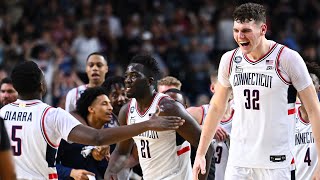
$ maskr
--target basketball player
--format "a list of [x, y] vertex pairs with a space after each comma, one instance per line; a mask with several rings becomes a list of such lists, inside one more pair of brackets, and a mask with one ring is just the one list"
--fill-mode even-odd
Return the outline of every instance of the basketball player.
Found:
[[3, 180], [15, 180], [16, 178], [15, 170], [14, 165], [11, 148], [10, 145], [10, 140], [9, 140], [7, 132], [4, 125], [4, 121], [1, 117], [0, 120], [0, 179]]
[[178, 89], [174, 88], [169, 88], [171, 89], [168, 89], [162, 93], [166, 94], [176, 101], [180, 103], [186, 108], [187, 108], [187, 102], [186, 97], [182, 91]]
[[86, 67], [86, 71], [89, 81], [89, 83], [84, 85], [79, 86], [70, 90], [67, 95], [66, 97], [65, 110], [69, 112], [75, 111], [76, 107], [76, 102], [84, 91], [85, 90], [89, 87], [95, 87], [99, 86], [104, 82], [107, 71], [108, 73], [108, 68], [107, 61], [102, 54], [98, 53], [99, 52], [95, 52], [88, 55], [87, 60]]
[[19, 95], [20, 99], [12, 103], [5, 106], [1, 109], [0, 115], [5, 121], [6, 129], [11, 136], [11, 142], [18, 179], [57, 179], [55, 164], [55, 158], [58, 145], [62, 138], [71, 142], [93, 145], [105, 145], [112, 144], [118, 141], [124, 140], [148, 130], [161, 130], [176, 129], [184, 122], [178, 117], [160, 117], [156, 114], [152, 116], [151, 121], [142, 122], [131, 126], [119, 127], [97, 130], [81, 124], [67, 112], [59, 108], [54, 108], [42, 102], [41, 99], [46, 90], [46, 83], [42, 72], [34, 61], [26, 61], [14, 67], [11, 76], [13, 84]]
[[[109, 179], [114, 177], [121, 170], [128, 155], [131, 151], [133, 144], [133, 139], [137, 146], [139, 158], [139, 160], [143, 173], [143, 179], [148, 180], [158, 179], [175, 180], [188, 180], [192, 178], [191, 165], [190, 158], [185, 158], [184, 153], [190, 152], [190, 145], [182, 146], [185, 139], [197, 148], [200, 131], [200, 127], [180, 103], [173, 100], [166, 95], [155, 91], [153, 86], [154, 78], [159, 73], [159, 69], [155, 59], [148, 55], [136, 55], [129, 64], [125, 73], [125, 83], [127, 91], [127, 96], [132, 99], [128, 104], [123, 106], [119, 114], [119, 121], [121, 125], [128, 125], [148, 121], [150, 116], [155, 112], [157, 105], [161, 110], [160, 115], [175, 115], [185, 119], [185, 123], [176, 131], [167, 131], [163, 132], [149, 131], [136, 136], [132, 139], [120, 142], [111, 156], [110, 162], [105, 175], [105, 179]], [[210, 165], [212, 153], [205, 158]], [[200, 177], [204, 180], [207, 175]], [[213, 146], [210, 146], [210, 151], [212, 151]]]
[[[296, 120], [295, 143], [294, 153], [294, 157], [296, 168], [295, 173], [296, 177], [295, 178], [299, 180], [311, 179], [314, 172], [316, 168], [318, 161], [318, 157], [314, 138], [309, 118], [306, 111], [305, 107], [303, 103], [297, 103]], [[319, 91], [319, 79], [316, 74], [310, 73], [313, 83], [317, 92]], [[313, 64], [311, 68], [309, 64], [307, 64], [310, 72], [314, 72], [318, 74], [320, 69], [318, 64]]]
[[182, 83], [176, 78], [171, 76], [167, 76], [157, 81], [157, 91], [161, 93], [165, 92], [167, 90], [173, 88], [180, 90], [181, 90]]
[[5, 105], [13, 102], [17, 100], [18, 96], [18, 95], [17, 91], [13, 88], [12, 81], [9, 77], [5, 77], [7, 78], [2, 79], [0, 86], [0, 104], [1, 102], [0, 108]]
[[[313, 127], [318, 153], [320, 149], [320, 121], [316, 121], [320, 115], [320, 110], [316, 93], [304, 61], [297, 52], [273, 41], [266, 39], [265, 35], [267, 31], [265, 8], [261, 5], [253, 3], [245, 3], [236, 8], [233, 15], [234, 19], [233, 34], [239, 48], [227, 52], [222, 56], [219, 68], [218, 82], [215, 90], [215, 94], [211, 100], [209, 110], [204, 124], [196, 159], [193, 167], [194, 179], [197, 179], [198, 172], [205, 173], [205, 155], [216, 128], [222, 118], [231, 91], [233, 92], [235, 113], [233, 119], [228, 162], [224, 179], [291, 179], [291, 165], [294, 142], [294, 128], [295, 124], [294, 117], [296, 93], [297, 91], [306, 108], [307, 113]], [[320, 178], [320, 166], [317, 166], [315, 177]]]

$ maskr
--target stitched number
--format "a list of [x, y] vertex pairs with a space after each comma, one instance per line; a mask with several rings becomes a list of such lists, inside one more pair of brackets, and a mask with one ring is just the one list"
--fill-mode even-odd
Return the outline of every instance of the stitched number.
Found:
[[248, 109], [258, 110], [260, 109], [260, 105], [258, 101], [259, 101], [259, 91], [257, 90], [252, 90], [252, 93], [249, 89], [245, 89], [244, 92], [244, 96], [245, 96], [247, 101], [245, 103], [245, 108]]
[[217, 146], [216, 149], [216, 151], [215, 156], [216, 154], [215, 159], [215, 163], [218, 164], [221, 162], [221, 158], [223, 149], [221, 146]]
[[310, 166], [311, 166], [310, 151], [310, 148], [308, 148], [305, 155], [304, 162], [309, 164], [307, 165]]
[[11, 140], [14, 142], [16, 142], [16, 146], [12, 145], [13, 155], [16, 156], [20, 156], [21, 154], [21, 138], [18, 138], [17, 135], [17, 130], [21, 130], [22, 128], [22, 126], [12, 126]]
[[149, 141], [147, 140], [141, 140], [141, 156], [144, 158], [151, 158], [149, 146]]

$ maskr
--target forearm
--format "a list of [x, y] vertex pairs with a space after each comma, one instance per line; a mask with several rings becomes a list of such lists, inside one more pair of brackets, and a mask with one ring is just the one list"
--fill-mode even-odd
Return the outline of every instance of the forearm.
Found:
[[5, 151], [0, 151], [0, 179], [3, 180], [15, 180], [16, 178], [15, 170], [14, 167], [14, 163], [12, 159], [11, 150], [7, 150]]
[[70, 141], [82, 144], [101, 146], [102, 145], [107, 145], [114, 144], [118, 142], [132, 138], [132, 137], [140, 134], [150, 129], [149, 123], [150, 122], [146, 121], [144, 122], [126, 126], [117, 127], [98, 130], [86, 126], [80, 125], [76, 126], [70, 133], [68, 139]]
[[116, 149], [112, 154], [109, 161], [108, 166], [106, 171], [109, 172], [116, 174], [120, 172], [124, 167], [125, 169], [126, 162], [128, 158], [129, 155], [127, 154], [120, 154]]
[[320, 157], [320, 121], [319, 116], [316, 115], [319, 114], [320, 114], [320, 112], [319, 108], [313, 109], [313, 112], [308, 115], [312, 126], [312, 131], [316, 145], [318, 157]]
[[205, 155], [213, 138], [219, 123], [221, 118], [222, 118], [224, 110], [224, 108], [219, 108], [214, 106], [217, 106], [212, 103], [209, 108], [208, 113], [205, 118], [204, 124], [202, 127], [202, 131], [200, 140], [199, 145], [197, 150], [197, 154], [201, 155]]

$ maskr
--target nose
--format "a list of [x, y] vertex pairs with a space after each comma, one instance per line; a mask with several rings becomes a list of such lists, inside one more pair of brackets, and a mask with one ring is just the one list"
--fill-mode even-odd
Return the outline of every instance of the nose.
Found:
[[108, 108], [108, 110], [112, 111], [113, 109], [112, 105], [110, 104], [112, 103], [109, 103]]
[[244, 32], [243, 34], [240, 30], [238, 35], [240, 39], [241, 38], [244, 38], [245, 37]]

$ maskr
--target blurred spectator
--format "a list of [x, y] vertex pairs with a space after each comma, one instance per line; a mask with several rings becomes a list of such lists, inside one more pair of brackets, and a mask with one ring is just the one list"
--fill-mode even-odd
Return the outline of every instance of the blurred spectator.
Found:
[[18, 96], [18, 93], [14, 88], [12, 84], [12, 80], [8, 77], [2, 79], [0, 85], [0, 108], [4, 106], [17, 100]]

